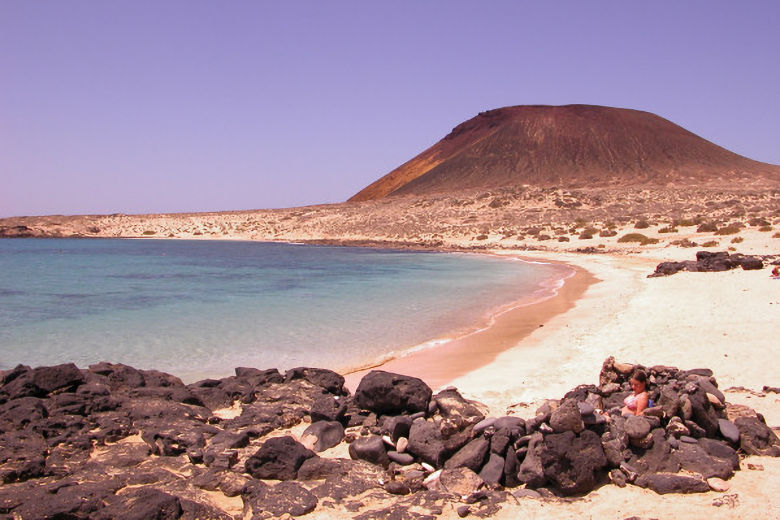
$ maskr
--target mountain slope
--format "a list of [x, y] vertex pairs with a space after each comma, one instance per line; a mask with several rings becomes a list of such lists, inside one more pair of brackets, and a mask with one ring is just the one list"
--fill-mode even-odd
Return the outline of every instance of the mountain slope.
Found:
[[756, 179], [780, 183], [780, 167], [751, 160], [720, 147], [663, 118], [647, 112], [589, 105], [561, 106], [514, 106], [484, 112], [454, 128], [451, 133], [433, 146], [357, 193], [349, 201], [371, 200], [393, 195], [425, 195], [475, 189], [489, 189], [523, 184], [572, 187], [630, 185], [708, 184], [729, 183], [739, 179]]

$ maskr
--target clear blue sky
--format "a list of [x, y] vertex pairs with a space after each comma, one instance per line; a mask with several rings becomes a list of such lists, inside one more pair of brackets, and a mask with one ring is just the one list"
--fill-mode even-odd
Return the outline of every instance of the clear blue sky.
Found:
[[780, 3], [776, 1], [475, 1], [312, 2], [120, 1], [68, 1], [0, 0], [0, 216], [48, 214], [169, 212], [268, 208], [341, 201], [439, 140], [454, 126], [484, 110], [510, 105], [589, 103], [652, 111], [724, 147], [758, 160], [780, 164]]

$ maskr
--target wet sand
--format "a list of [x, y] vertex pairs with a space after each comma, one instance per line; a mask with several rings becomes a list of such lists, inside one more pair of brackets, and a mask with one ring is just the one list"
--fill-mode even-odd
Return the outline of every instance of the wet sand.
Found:
[[561, 264], [573, 270], [573, 274], [567, 278], [553, 296], [540, 301], [517, 306], [496, 316], [490, 326], [468, 335], [433, 347], [411, 352], [373, 367], [345, 374], [347, 388], [354, 392], [362, 377], [372, 370], [378, 369], [422, 378], [432, 389], [444, 387], [457, 378], [493, 362], [499, 354], [515, 347], [526, 337], [549, 321], [553, 317], [566, 312], [583, 296], [588, 287], [599, 280], [584, 268], [567, 264]]

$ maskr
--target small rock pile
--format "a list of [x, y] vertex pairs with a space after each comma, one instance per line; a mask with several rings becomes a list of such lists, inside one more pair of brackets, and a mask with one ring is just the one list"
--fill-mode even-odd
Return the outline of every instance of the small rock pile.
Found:
[[658, 264], [653, 274], [647, 276], [650, 277], [657, 277], [668, 276], [681, 271], [702, 272], [715, 272], [731, 270], [741, 266], [743, 270], [759, 270], [764, 268], [764, 258], [757, 256], [744, 255], [739, 253], [731, 254], [727, 252], [719, 252], [697, 251], [695, 261], [685, 261], [679, 262], [675, 261], [663, 262]]
[[[600, 410], [618, 409], [630, 391], [627, 379], [636, 366], [606, 359], [597, 385], [580, 385], [558, 400], [546, 402], [530, 420], [513, 416], [487, 417], [484, 405], [464, 398], [452, 387], [434, 394], [422, 380], [377, 370], [364, 376], [353, 396], [344, 390], [344, 378], [329, 370], [299, 367], [282, 374], [273, 369], [236, 368], [236, 376], [185, 385], [172, 375], [103, 362], [82, 370], [72, 364], [33, 368], [22, 366], [0, 373], [0, 518], [62, 518], [85, 519], [134, 518], [267, 518], [304, 515], [317, 508], [342, 507], [358, 518], [433, 518], [454, 502], [460, 515], [489, 516], [514, 497], [551, 497], [583, 494], [610, 481], [620, 487], [630, 483], [662, 493], [722, 490], [739, 466], [739, 453], [780, 456], [780, 440], [753, 409], [728, 404], [708, 369], [684, 370], [660, 366], [647, 368], [650, 395], [655, 405], [642, 416], [626, 418], [615, 412], [608, 419]], [[211, 499], [216, 492], [240, 505], [239, 511], [227, 511]], [[336, 458], [327, 452], [347, 442], [349, 458]], [[290, 427], [311, 422], [299, 437], [288, 434]]]

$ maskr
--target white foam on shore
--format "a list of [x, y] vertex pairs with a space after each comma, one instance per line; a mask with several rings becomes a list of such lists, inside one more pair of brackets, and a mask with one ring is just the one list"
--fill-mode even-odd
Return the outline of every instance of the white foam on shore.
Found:
[[501, 316], [514, 310], [543, 302], [557, 296], [567, 279], [571, 278], [577, 272], [572, 268], [560, 263], [528, 260], [515, 256], [484, 253], [457, 252], [453, 254], [490, 256], [492, 258], [499, 258], [506, 261], [542, 265], [558, 265], [566, 268], [566, 272], [561, 276], [546, 278], [540, 281], [536, 290], [520, 299], [499, 307], [491, 309], [486, 313], [484, 319], [470, 326], [466, 325], [444, 336], [431, 339], [412, 346], [391, 351], [377, 358], [371, 364], [354, 366], [339, 370], [343, 375], [379, 367], [392, 360], [406, 357], [427, 350], [441, 347], [455, 341], [461, 340], [486, 331], [493, 327]]

